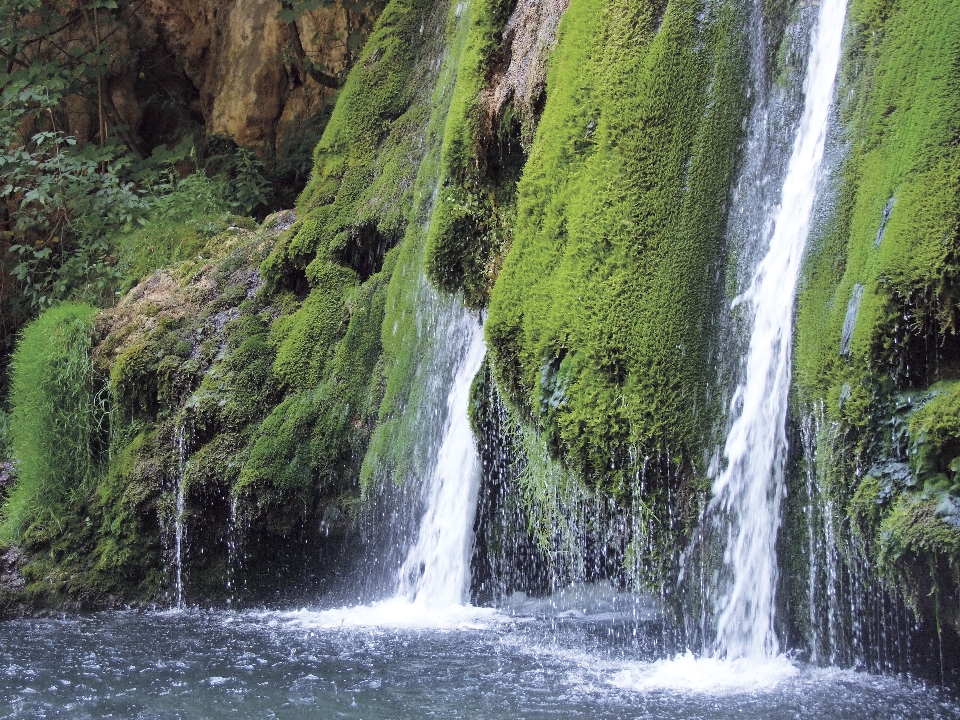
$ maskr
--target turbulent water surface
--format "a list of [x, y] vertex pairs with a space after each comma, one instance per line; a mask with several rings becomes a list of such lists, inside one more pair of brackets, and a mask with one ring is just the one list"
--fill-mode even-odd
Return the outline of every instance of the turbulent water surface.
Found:
[[684, 655], [667, 661], [656, 659], [658, 624], [646, 605], [608, 591], [566, 602], [518, 602], [503, 610], [456, 607], [430, 613], [399, 598], [360, 608], [282, 612], [115, 612], [57, 620], [19, 620], [0, 624], [0, 718], [336, 718], [756, 718], [960, 718], [957, 697], [918, 681], [803, 666], [781, 658], [766, 662], [699, 660]]

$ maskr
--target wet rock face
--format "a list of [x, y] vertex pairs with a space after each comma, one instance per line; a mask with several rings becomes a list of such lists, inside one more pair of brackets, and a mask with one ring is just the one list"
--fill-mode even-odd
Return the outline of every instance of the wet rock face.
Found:
[[14, 547], [10, 547], [0, 554], [0, 604], [4, 594], [13, 594], [22, 591], [25, 586], [25, 581], [19, 570], [22, 556], [18, 548]]

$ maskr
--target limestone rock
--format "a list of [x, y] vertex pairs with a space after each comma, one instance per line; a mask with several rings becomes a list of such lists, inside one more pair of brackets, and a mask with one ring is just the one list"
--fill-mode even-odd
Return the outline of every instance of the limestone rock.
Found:
[[[113, 59], [105, 78], [104, 113], [110, 136], [119, 134], [127, 144], [148, 151], [158, 143], [170, 140], [180, 128], [201, 129], [207, 135], [226, 135], [266, 159], [273, 157], [285, 135], [322, 109], [333, 98], [384, 4], [379, 0], [350, 2], [347, 10], [342, 0], [329, 0], [290, 23], [277, 17], [282, 5], [276, 0], [145, 0], [130, 12], [103, 18], [103, 51]], [[65, 105], [68, 131], [82, 142], [97, 137], [100, 119], [96, 97], [68, 96]], [[91, 45], [93, 30], [77, 22], [57, 39], [65, 47], [75, 44]]]

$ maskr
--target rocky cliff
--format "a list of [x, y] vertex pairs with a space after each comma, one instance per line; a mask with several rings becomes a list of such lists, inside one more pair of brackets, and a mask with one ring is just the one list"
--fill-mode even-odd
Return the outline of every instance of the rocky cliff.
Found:
[[[180, 131], [198, 128], [208, 136], [223, 135], [269, 159], [282, 152], [337, 93], [383, 6], [378, 2], [326, 2], [295, 10], [272, 0], [204, 0], [198, 3], [173, 0], [149, 0], [129, 6], [105, 20], [103, 43], [113, 59], [105, 78], [110, 125], [124, 126], [122, 132], [137, 145], [148, 150]], [[69, 111], [69, 130], [81, 143], [97, 133], [97, 108], [89, 100], [73, 97]], [[62, 34], [88, 31], [72, 28]]]

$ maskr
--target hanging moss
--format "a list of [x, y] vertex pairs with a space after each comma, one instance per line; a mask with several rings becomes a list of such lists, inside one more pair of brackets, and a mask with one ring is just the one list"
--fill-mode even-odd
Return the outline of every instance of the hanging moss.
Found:
[[381, 352], [380, 331], [383, 320], [386, 287], [385, 274], [376, 276], [359, 288], [349, 303], [350, 320], [342, 342], [337, 345], [322, 379], [314, 381], [313, 386], [289, 397], [273, 409], [254, 434], [249, 453], [237, 477], [233, 492], [253, 504], [250, 510], [276, 524], [277, 518], [292, 513], [299, 519], [305, 519], [315, 510], [318, 500], [352, 486], [356, 474], [354, 449], [364, 446], [370, 423], [377, 410], [379, 395], [368, 386]]
[[520, 141], [520, 122], [510, 109], [495, 117], [491, 99], [484, 94], [495, 72], [504, 60], [502, 31], [516, 2], [476, 0], [468, 5], [467, 35], [457, 65], [456, 83], [446, 118], [441, 155], [441, 182], [437, 195], [425, 246], [425, 264], [430, 278], [443, 290], [452, 293], [462, 291], [467, 306], [481, 307], [486, 304], [505, 252], [510, 244], [515, 213], [516, 186], [525, 158]]
[[140, 433], [114, 455], [105, 475], [99, 480], [91, 509], [94, 516], [100, 519], [91, 567], [98, 592], [147, 598], [155, 597], [161, 585], [161, 561], [160, 530], [156, 504], [160, 494], [162, 476], [158, 475], [153, 459], [156, 453], [155, 434]]
[[10, 543], [36, 523], [57, 526], [72, 495], [81, 494], [94, 477], [106, 430], [106, 405], [97, 399], [98, 388], [90, 359], [96, 310], [90, 306], [66, 303], [48, 310], [24, 330], [11, 361], [12, 377], [10, 399], [12, 421], [10, 429], [11, 451], [17, 463], [17, 481], [3, 505], [0, 537]]
[[838, 424], [830, 456], [846, 460], [832, 463], [822, 479], [838, 502], [849, 505], [849, 513], [870, 557], [928, 619], [941, 612], [917, 600], [935, 594], [946, 605], [960, 606], [958, 577], [948, 568], [957, 568], [958, 533], [951, 512], [958, 490], [954, 458], [959, 456], [960, 411], [954, 379], [960, 378], [957, 329], [960, 234], [960, 38], [954, 30], [960, 22], [960, 6], [943, 0], [910, 2], [853, 0], [839, 95], [849, 146], [837, 208], [808, 255], [799, 300], [795, 359], [798, 394], [809, 405], [822, 399], [829, 420]]
[[341, 94], [315, 154], [313, 177], [298, 202], [300, 220], [281, 240], [261, 269], [270, 287], [294, 286], [315, 258], [321, 263], [332, 259], [360, 235], [375, 236], [379, 258], [404, 235], [418, 159], [424, 153], [422, 131], [431, 112], [423, 97], [429, 97], [436, 71], [433, 53], [437, 52], [434, 15], [437, 10], [432, 0], [393, 0], [383, 12]]
[[628, 3], [574, 0], [562, 21], [548, 79], [548, 100], [518, 191], [518, 213], [513, 243], [492, 293], [487, 331], [499, 384], [523, 416], [539, 424], [554, 442], [552, 450], [583, 476], [614, 489], [630, 486], [629, 447], [643, 455], [668, 456], [688, 473], [700, 464], [699, 442], [715, 416], [708, 402], [710, 317], [720, 289], [717, 267], [722, 263], [726, 200], [745, 108], [744, 10], [736, 2], [705, 5], [688, 1]]
[[390, 478], [399, 483], [422, 476], [425, 471], [425, 450], [431, 445], [423, 432], [432, 425], [429, 387], [437, 381], [436, 374], [450, 372], [451, 368], [435, 368], [430, 363], [435, 343], [443, 342], [437, 320], [448, 315], [455, 300], [438, 294], [426, 281], [424, 251], [441, 174], [440, 152], [458, 70], [458, 63], [468, 38], [470, 25], [461, 12], [468, 4], [444, 5], [446, 17], [445, 61], [437, 67], [438, 74], [430, 94], [418, 100], [430, 109], [427, 125], [420, 131], [425, 140], [413, 189], [409, 220], [403, 240], [391, 260], [394, 264], [386, 294], [382, 334], [383, 352], [370, 384], [381, 395], [376, 419], [363, 461], [360, 478], [363, 488]]
[[276, 322], [272, 330], [278, 346], [274, 370], [277, 377], [290, 389], [303, 389], [315, 387], [324, 373], [326, 364], [347, 327], [346, 292], [356, 286], [356, 277], [350, 270], [329, 263], [315, 274], [318, 284], [295, 313]]

